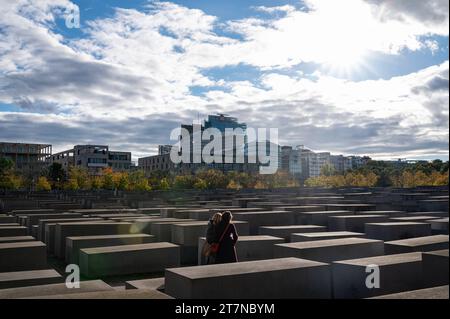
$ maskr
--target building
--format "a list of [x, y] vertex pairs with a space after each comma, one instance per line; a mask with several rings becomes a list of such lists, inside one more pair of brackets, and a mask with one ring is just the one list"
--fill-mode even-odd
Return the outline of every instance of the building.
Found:
[[331, 163], [334, 167], [337, 173], [343, 174], [344, 173], [348, 170], [349, 170], [353, 168], [351, 159], [352, 158], [341, 155], [331, 155], [330, 159]]
[[172, 145], [159, 145], [158, 148], [158, 155], [170, 154], [172, 147]]
[[302, 164], [301, 149], [298, 145], [295, 149], [291, 146], [281, 146], [281, 169], [289, 173], [295, 177], [301, 178], [303, 170], [302, 169]]
[[6, 158], [12, 160], [14, 163], [14, 168], [21, 173], [25, 175], [38, 175], [46, 165], [46, 158], [51, 155], [52, 151], [52, 145], [48, 144], [17, 143], [0, 142], [0, 157]]
[[357, 156], [353, 155], [355, 156], [349, 156], [351, 163], [352, 169], [357, 169], [366, 165], [371, 159], [369, 156]]
[[[200, 169], [208, 168], [220, 170], [224, 172], [232, 171], [243, 172], [258, 172], [260, 166], [257, 162], [253, 163], [249, 163], [248, 156], [249, 148], [246, 134], [247, 124], [238, 122], [237, 118], [231, 117], [224, 114], [209, 115], [203, 124], [182, 124], [181, 128], [185, 130], [189, 133], [189, 163], [184, 163], [174, 164], [170, 159], [170, 151], [173, 147], [169, 145], [160, 145], [158, 148], [158, 155], [150, 156], [138, 159], [138, 165], [147, 175], [154, 171], [171, 171], [177, 173], [193, 173]], [[203, 148], [212, 140], [203, 140], [201, 137], [206, 129], [217, 129], [222, 135], [222, 148], [221, 163], [217, 162], [207, 163], [203, 161], [202, 154]], [[233, 150], [227, 149], [225, 137], [225, 133], [227, 129], [233, 129], [236, 140], [241, 136], [244, 142], [243, 149], [238, 150], [233, 142]], [[244, 153], [244, 160], [241, 164], [236, 159], [239, 150]], [[232, 161], [226, 162], [226, 153], [230, 154], [232, 150], [233, 157]], [[180, 137], [180, 152], [187, 151], [182, 149], [183, 145], [182, 137]], [[200, 139], [195, 139], [194, 134], [200, 134]], [[199, 145], [195, 144], [197, 140], [200, 141]], [[259, 146], [254, 143], [257, 151]], [[281, 161], [276, 166], [280, 167]], [[280, 148], [277, 152], [280, 153]]]
[[77, 145], [72, 149], [68, 150], [51, 155], [49, 158], [49, 163], [59, 163], [67, 172], [71, 166], [86, 168], [90, 174], [95, 175], [99, 174], [104, 168], [111, 167], [115, 171], [129, 171], [132, 164], [131, 161], [131, 152], [110, 151], [108, 146], [104, 145]]

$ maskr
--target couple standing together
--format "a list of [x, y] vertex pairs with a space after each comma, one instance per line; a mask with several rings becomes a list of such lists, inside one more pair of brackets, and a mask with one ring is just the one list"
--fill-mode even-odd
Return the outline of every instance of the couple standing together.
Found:
[[206, 242], [203, 250], [203, 254], [206, 258], [206, 264], [216, 264], [237, 262], [237, 257], [235, 247], [235, 245], [238, 239], [238, 235], [235, 227], [232, 223], [232, 214], [228, 211], [221, 213], [216, 213], [209, 222], [206, 237]]

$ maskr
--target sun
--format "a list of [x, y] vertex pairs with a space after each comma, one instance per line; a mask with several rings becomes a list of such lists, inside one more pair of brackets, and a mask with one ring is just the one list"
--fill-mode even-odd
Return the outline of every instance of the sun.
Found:
[[323, 59], [322, 65], [322, 69], [327, 72], [333, 74], [340, 76], [350, 76], [355, 73], [359, 72], [366, 68], [366, 61], [368, 57], [368, 52], [363, 48], [357, 45], [353, 46], [349, 45], [344, 45], [343, 46], [341, 42], [341, 46], [335, 46], [333, 50]]
[[[371, 35], [376, 30], [368, 6], [354, 0], [347, 0], [345, 1], [327, 1], [325, 5], [318, 10], [316, 16], [318, 24], [314, 31], [317, 40], [316, 44], [319, 50], [318, 57], [323, 70], [342, 75], [346, 75], [360, 71], [365, 66], [372, 44]], [[323, 28], [323, 24], [330, 27]]]

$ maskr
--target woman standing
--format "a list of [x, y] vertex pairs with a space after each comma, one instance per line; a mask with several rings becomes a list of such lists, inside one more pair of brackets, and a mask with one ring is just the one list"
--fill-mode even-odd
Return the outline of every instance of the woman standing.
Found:
[[230, 263], [237, 262], [237, 256], [235, 248], [235, 245], [238, 239], [238, 235], [235, 227], [232, 223], [232, 215], [229, 211], [225, 211], [222, 215], [222, 219], [217, 229], [217, 233], [216, 233], [218, 237], [217, 241], [219, 244], [219, 248], [217, 252], [216, 257], [215, 264], [225, 263]]
[[218, 237], [217, 232], [217, 230], [221, 222], [222, 218], [222, 214], [221, 213], [217, 213], [213, 215], [213, 216], [209, 221], [206, 236], [206, 243], [203, 249], [203, 251], [202, 255], [206, 257], [206, 264], [211, 264], [215, 263], [215, 254], [211, 254], [204, 250], [209, 250], [212, 244], [216, 243], [217, 237]]

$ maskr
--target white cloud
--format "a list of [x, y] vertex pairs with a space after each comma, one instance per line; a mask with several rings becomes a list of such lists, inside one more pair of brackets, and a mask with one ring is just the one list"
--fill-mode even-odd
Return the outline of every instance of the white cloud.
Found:
[[[379, 155], [396, 151], [415, 155], [420, 149], [424, 152], [440, 152], [448, 137], [448, 91], [441, 88], [448, 82], [448, 62], [407, 75], [390, 79], [354, 82], [323, 75], [316, 71], [310, 79], [300, 72], [281, 74], [276, 69], [286, 69], [304, 60], [328, 64], [353, 63], [368, 50], [400, 55], [402, 49], [437, 51], [437, 43], [432, 40], [422, 40], [420, 36], [445, 33], [442, 27], [449, 20], [436, 12], [428, 19], [423, 19], [419, 3], [415, 11], [377, 1], [348, 0], [344, 1], [307, 0], [308, 10], [297, 10], [291, 6], [257, 8], [272, 15], [266, 20], [250, 18], [219, 24], [216, 17], [172, 3], [153, 3], [140, 11], [133, 9], [117, 9], [113, 16], [89, 22], [82, 39], [68, 40], [55, 32], [55, 17], [74, 4], [67, 0], [18, 1], [13, 4], [5, 0], [0, 0], [0, 5], [7, 10], [0, 12], [0, 102], [16, 104], [26, 112], [20, 114], [0, 113], [0, 123], [19, 138], [30, 138], [29, 132], [44, 136], [57, 145], [59, 140], [89, 139], [88, 135], [79, 133], [85, 130], [105, 143], [112, 128], [120, 133], [111, 135], [119, 145], [131, 144], [142, 152], [154, 143], [163, 142], [164, 138], [151, 139], [147, 126], [159, 127], [158, 135], [168, 133], [161, 124], [161, 116], [182, 122], [198, 113], [206, 114], [218, 111], [237, 114], [250, 125], [265, 126], [280, 125], [286, 142], [345, 152], [372, 152]], [[253, 81], [216, 80], [203, 75], [206, 68], [248, 64], [266, 72], [262, 77]], [[217, 34], [217, 28], [242, 35], [242, 39]], [[191, 94], [192, 86], [203, 86], [206, 91], [202, 97]], [[25, 132], [19, 122], [27, 123], [29, 130]], [[140, 140], [145, 135], [152, 143]], [[33, 120], [42, 126], [32, 125]], [[273, 13], [283, 12], [280, 17]]]

